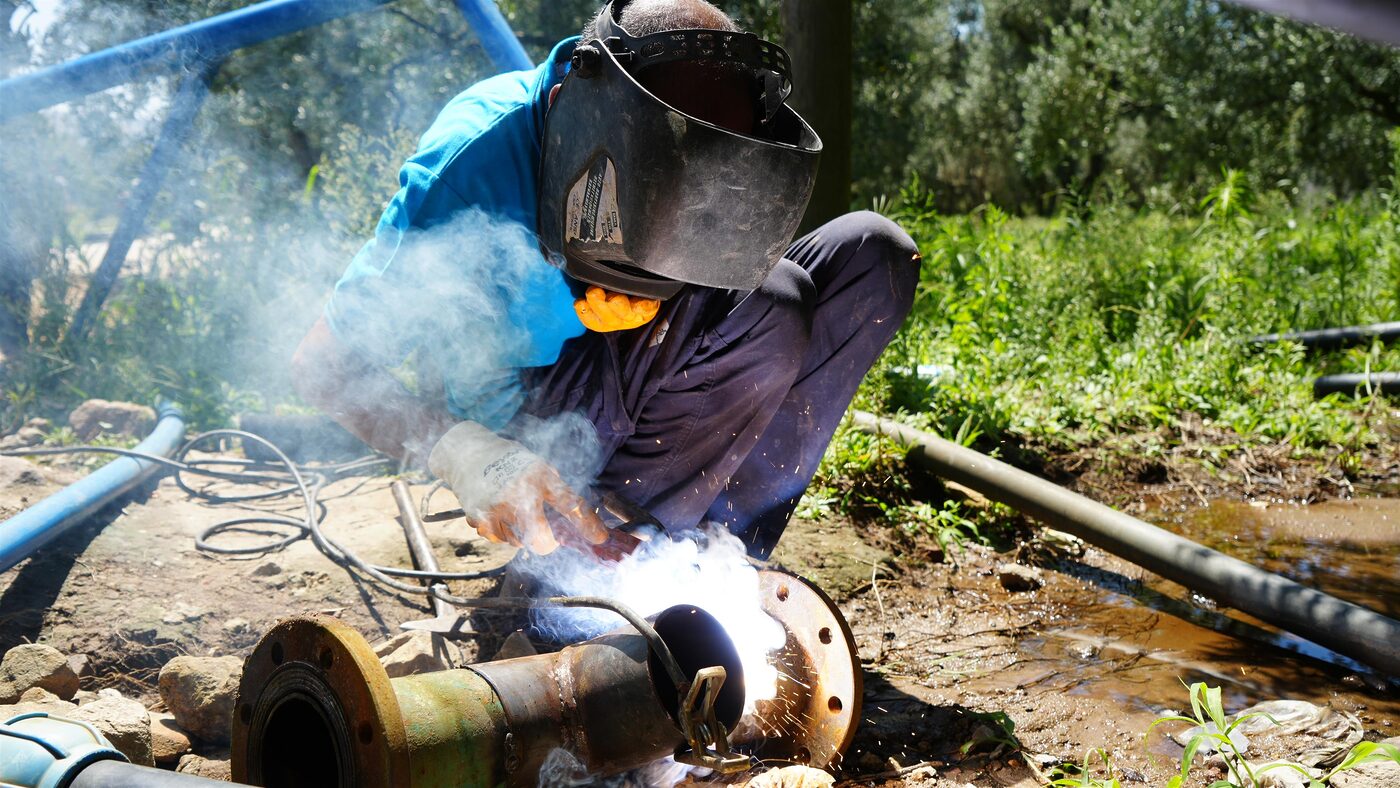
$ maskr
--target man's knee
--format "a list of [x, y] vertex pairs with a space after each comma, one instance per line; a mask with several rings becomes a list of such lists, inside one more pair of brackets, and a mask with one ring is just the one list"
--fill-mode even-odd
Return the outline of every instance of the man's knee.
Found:
[[918, 280], [921, 260], [916, 243], [898, 224], [873, 211], [857, 211], [838, 217], [814, 232], [829, 257], [822, 265], [837, 265], [842, 270], [827, 272], [827, 276], [841, 280], [845, 286], [862, 290], [883, 305], [878, 316], [881, 320], [892, 319], [902, 321], [911, 309]]

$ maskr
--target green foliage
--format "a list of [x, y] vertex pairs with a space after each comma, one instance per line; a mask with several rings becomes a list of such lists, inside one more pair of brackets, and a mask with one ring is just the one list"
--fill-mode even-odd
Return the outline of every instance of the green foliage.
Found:
[[1336, 775], [1366, 763], [1391, 760], [1400, 765], [1400, 749], [1390, 744], [1362, 741], [1353, 746], [1339, 764], [1320, 778], [1312, 775], [1307, 768], [1299, 764], [1283, 761], [1256, 767], [1246, 759], [1233, 733], [1246, 720], [1261, 717], [1276, 725], [1277, 721], [1267, 714], [1253, 713], [1230, 717], [1224, 712], [1220, 688], [1197, 682], [1188, 686], [1192, 713], [1190, 717], [1179, 715], [1166, 715], [1155, 720], [1149, 727], [1143, 739], [1159, 725], [1174, 722], [1192, 725], [1197, 731], [1185, 745], [1180, 761], [1180, 771], [1167, 782], [1167, 788], [1180, 788], [1188, 778], [1197, 752], [1206, 745], [1221, 754], [1230, 779], [1214, 781], [1209, 788], [1258, 788], [1261, 776], [1271, 770], [1290, 769], [1304, 776], [1310, 788], [1322, 788]]
[[[1257, 347], [1246, 340], [1264, 332], [1383, 321], [1400, 311], [1400, 248], [1395, 211], [1378, 195], [1297, 207], [1276, 192], [1253, 193], [1242, 174], [1229, 170], [1197, 214], [1126, 209], [1121, 203], [1091, 203], [1049, 220], [1015, 220], [993, 206], [960, 217], [929, 212], [923, 193], [908, 191], [892, 210], [919, 243], [925, 262], [913, 315], [875, 371], [883, 406], [910, 412], [913, 421], [947, 435], [974, 436], [983, 447], [1026, 442], [1066, 450], [1119, 435], [1152, 433], [1160, 448], [1178, 443], [1187, 427], [1225, 444], [1285, 443], [1302, 456], [1331, 447], [1368, 444], [1377, 439], [1359, 415], [1368, 403], [1335, 396], [1314, 402], [1309, 381], [1319, 372], [1362, 369], [1356, 351], [1311, 359], [1290, 343]], [[1397, 351], [1378, 349], [1369, 360], [1377, 369], [1398, 364]]]
[[[1071, 766], [1060, 765], [1050, 769], [1048, 775], [1051, 779], [1048, 785], [1057, 788], [1122, 788], [1122, 784], [1115, 775], [1111, 759], [1107, 752], [1101, 748], [1095, 748], [1086, 754], [1082, 764]], [[1093, 764], [1095, 757], [1101, 762], [1102, 766], [1097, 769]], [[1097, 776], [1101, 767], [1103, 777]]]
[[1235, 167], [1255, 174], [1261, 183], [1317, 186], [1346, 193], [1377, 184], [1385, 175], [1386, 131], [1400, 123], [1400, 52], [1226, 3], [1202, 3], [1191, 0], [960, 0], [931, 4], [909, 0], [856, 4], [854, 167], [859, 195], [877, 195], [915, 173], [932, 189], [944, 211], [965, 211], [989, 201], [1017, 210], [1044, 211], [1081, 196], [1106, 192], [1139, 204], [1166, 206], [1210, 182], [1223, 167]]

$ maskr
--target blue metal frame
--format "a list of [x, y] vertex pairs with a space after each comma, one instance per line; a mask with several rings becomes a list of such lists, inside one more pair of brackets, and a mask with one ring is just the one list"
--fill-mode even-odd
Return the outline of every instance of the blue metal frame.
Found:
[[[190, 131], [195, 116], [208, 93], [209, 83], [225, 59], [236, 50], [387, 4], [393, 0], [270, 0], [132, 41], [21, 76], [0, 81], [0, 123], [124, 83], [157, 71], [186, 73], [155, 146], [123, 211], [107, 249], [63, 342], [69, 350], [85, 335], [115, 282], [133, 241], [139, 234], [166, 173]], [[492, 0], [454, 0], [498, 70], [521, 70], [533, 67], [527, 53]]]

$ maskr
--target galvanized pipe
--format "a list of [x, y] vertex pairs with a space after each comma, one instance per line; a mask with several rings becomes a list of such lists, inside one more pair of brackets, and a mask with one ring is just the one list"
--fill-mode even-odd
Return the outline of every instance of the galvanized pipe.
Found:
[[859, 410], [852, 415], [857, 429], [869, 434], [889, 437], [908, 448], [908, 460], [938, 475], [961, 484], [1144, 567], [1164, 577], [1281, 628], [1394, 676], [1400, 676], [1400, 622], [1253, 566], [1132, 517], [987, 456], [934, 435]]
[[[84, 522], [88, 516], [137, 485], [159, 469], [158, 465], [150, 461], [124, 456], [116, 459], [77, 482], [25, 509], [0, 523], [0, 572], [6, 571], [70, 529]], [[165, 402], [159, 409], [157, 422], [151, 434], [135, 447], [136, 451], [168, 457], [180, 444], [184, 436], [184, 424], [179, 406]]]
[[[542, 767], [556, 750], [566, 750], [592, 774], [615, 774], [676, 752], [685, 742], [676, 717], [677, 689], [642, 636], [625, 629], [557, 652], [389, 680], [366, 641], [346, 625], [325, 615], [285, 619], [268, 632], [245, 662], [235, 713], [231, 764], [234, 780], [264, 786], [332, 785], [435, 786], [535, 786]], [[676, 607], [657, 615], [653, 624], [690, 677], [704, 667], [720, 664], [728, 675], [717, 706], [721, 721], [731, 728], [743, 710], [743, 670], [732, 643], [714, 618], [694, 607]]]

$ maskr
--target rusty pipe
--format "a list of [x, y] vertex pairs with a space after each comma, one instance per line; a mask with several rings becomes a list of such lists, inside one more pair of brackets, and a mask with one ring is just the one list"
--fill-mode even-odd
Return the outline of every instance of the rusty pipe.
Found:
[[[546, 654], [390, 680], [362, 636], [328, 615], [285, 619], [268, 632], [245, 662], [236, 706], [231, 765], [235, 781], [267, 786], [534, 786], [540, 769], [555, 750], [567, 751], [592, 774], [615, 774], [677, 752], [687, 744], [679, 718], [679, 690], [641, 635], [626, 629]], [[720, 665], [727, 675], [715, 701], [716, 717], [729, 729], [737, 723], [745, 700], [739, 655], [717, 620], [697, 607], [677, 606], [649, 619], [690, 681], [703, 669]]]

